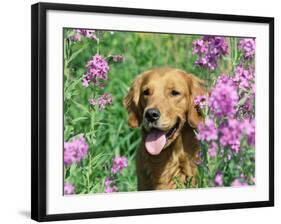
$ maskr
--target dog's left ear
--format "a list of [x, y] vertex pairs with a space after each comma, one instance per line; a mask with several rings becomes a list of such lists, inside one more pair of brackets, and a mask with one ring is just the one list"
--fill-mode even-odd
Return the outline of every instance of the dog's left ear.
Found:
[[187, 74], [187, 78], [189, 93], [190, 94], [189, 99], [187, 113], [187, 120], [189, 124], [192, 128], [197, 128], [198, 124], [203, 121], [203, 118], [200, 112], [199, 110], [198, 112], [198, 108], [195, 104], [194, 101], [197, 96], [204, 95], [206, 94], [206, 89], [204, 81], [191, 74]]
[[140, 88], [143, 76], [143, 74], [141, 74], [137, 76], [133, 82], [126, 97], [124, 98], [123, 103], [124, 107], [127, 109], [128, 113], [128, 123], [131, 128], [135, 128], [139, 127], [142, 119], [142, 116], [140, 110], [140, 101], [139, 103], [140, 97]]

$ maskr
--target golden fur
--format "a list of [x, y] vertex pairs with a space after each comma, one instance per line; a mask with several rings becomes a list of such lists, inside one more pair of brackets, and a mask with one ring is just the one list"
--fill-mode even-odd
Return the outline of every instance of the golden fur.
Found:
[[[137, 152], [136, 160], [138, 184], [138, 190], [175, 189], [177, 184], [183, 184], [190, 177], [192, 186], [196, 186], [196, 177], [197, 167], [196, 163], [199, 147], [198, 141], [195, 136], [194, 130], [202, 119], [199, 112], [194, 104], [194, 98], [199, 95], [204, 95], [204, 91], [203, 82], [192, 74], [188, 74], [182, 70], [170, 68], [159, 68], [147, 71], [137, 76], [124, 100], [124, 104], [128, 112], [128, 122], [130, 126], [134, 128], [139, 127], [142, 123], [142, 130], [143, 140], [141, 146]], [[156, 108], [161, 112], [161, 116], [157, 122], [153, 127], [165, 132], [177, 124], [176, 132], [168, 139], [164, 148], [159, 155], [151, 155], [146, 149], [144, 142], [145, 137], [149, 132], [152, 126], [144, 119], [144, 113], [150, 108]]]

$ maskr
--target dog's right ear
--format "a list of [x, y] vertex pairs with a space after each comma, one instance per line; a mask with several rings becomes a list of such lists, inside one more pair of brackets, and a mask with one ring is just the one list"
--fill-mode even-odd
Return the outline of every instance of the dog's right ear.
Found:
[[143, 74], [139, 74], [135, 79], [132, 84], [126, 97], [124, 98], [123, 103], [124, 107], [127, 109], [128, 113], [128, 123], [130, 127], [135, 128], [139, 126], [140, 126], [142, 119], [142, 115], [140, 103], [140, 97], [141, 91], [140, 89], [142, 81]]

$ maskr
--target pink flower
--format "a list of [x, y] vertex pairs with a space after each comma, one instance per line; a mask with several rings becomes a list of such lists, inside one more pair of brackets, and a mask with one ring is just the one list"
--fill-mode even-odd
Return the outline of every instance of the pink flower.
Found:
[[112, 95], [109, 93], [104, 93], [104, 94], [99, 97], [100, 98], [94, 99], [89, 99], [89, 103], [93, 106], [98, 105], [99, 109], [99, 111], [103, 111], [105, 109], [106, 105], [112, 105]]
[[247, 137], [247, 141], [248, 145], [253, 146], [255, 146], [255, 119], [249, 120], [250, 119], [245, 119], [243, 123], [243, 129]]
[[126, 169], [127, 165], [127, 158], [123, 156], [122, 157], [118, 157], [118, 156], [114, 158], [112, 162], [112, 166], [111, 171], [114, 175], [115, 174], [118, 172], [122, 172], [125, 167]]
[[64, 184], [64, 194], [67, 195], [75, 194], [75, 187], [73, 186], [74, 185], [68, 182], [67, 182], [65, 183]]
[[117, 192], [118, 188], [116, 186], [110, 187], [111, 186], [105, 188], [105, 193], [108, 193]]
[[208, 118], [206, 118], [205, 123], [200, 123], [198, 126], [198, 130], [197, 139], [203, 141], [207, 141], [216, 140], [218, 136], [217, 134], [217, 130], [215, 126], [214, 121]]
[[251, 97], [249, 96], [247, 96], [243, 109], [248, 112], [252, 112], [254, 109], [254, 108], [251, 101]]
[[105, 182], [105, 192], [108, 193], [117, 192], [118, 189], [117, 188], [114, 184], [114, 181], [109, 178], [111, 177], [106, 177]]
[[86, 66], [87, 70], [82, 82], [83, 82], [83, 86], [87, 87], [88, 86], [90, 82], [92, 82], [96, 85], [100, 85], [99, 84], [101, 80], [105, 80], [107, 78], [107, 74], [109, 70], [109, 66], [107, 62], [101, 55], [97, 54], [96, 53], [88, 62]]
[[194, 102], [196, 106], [197, 106], [201, 109], [203, 109], [206, 105], [207, 101], [207, 97], [204, 95], [200, 96], [195, 97], [195, 98]]
[[193, 42], [193, 54], [203, 54], [208, 52], [208, 50], [207, 41], [206, 43], [203, 39], [199, 39], [194, 41]]
[[237, 89], [234, 83], [231, 79], [231, 78], [225, 75], [221, 75], [218, 79], [216, 84], [211, 93], [209, 100], [209, 106], [212, 114], [220, 118], [223, 116], [229, 117], [233, 117], [234, 116], [236, 111], [236, 107], [238, 103], [238, 96]]
[[89, 99], [89, 103], [93, 106], [97, 105], [97, 100], [93, 99]]
[[240, 88], [245, 89], [251, 88], [251, 85], [254, 80], [254, 75], [253, 70], [248, 70], [242, 67], [244, 66], [240, 65], [236, 67], [235, 72], [235, 76], [233, 80], [238, 84]]
[[208, 151], [210, 158], [214, 158], [216, 156], [217, 152], [216, 149], [217, 151], [217, 144], [215, 142], [211, 142], [210, 146], [209, 147]]
[[245, 59], [250, 59], [254, 57], [255, 53], [256, 46], [255, 45], [255, 39], [253, 38], [243, 38], [242, 40], [241, 38], [238, 44], [238, 48], [242, 51], [244, 55], [243, 55]]
[[75, 138], [72, 140], [68, 142], [64, 142], [64, 162], [66, 165], [70, 165], [73, 163], [78, 163], [85, 157], [86, 157], [88, 150], [88, 145], [86, 142], [86, 141], [82, 134], [79, 138]]
[[95, 30], [83, 29], [77, 29], [73, 31], [77, 32], [76, 33], [90, 39], [98, 41], [98, 39], [95, 34]]
[[236, 153], [238, 153], [240, 149], [240, 140], [242, 136], [243, 132], [243, 123], [235, 119], [228, 119], [226, 123], [222, 124], [219, 129], [221, 135], [220, 138], [220, 144], [224, 146], [228, 146]]
[[218, 171], [215, 176], [214, 182], [216, 186], [223, 186], [223, 175], [221, 171]]
[[231, 186], [236, 187], [247, 186], [249, 185], [245, 182], [240, 181], [239, 179], [235, 179], [231, 184]]
[[118, 63], [123, 62], [124, 58], [122, 55], [115, 55], [113, 56], [112, 57], [113, 61]]
[[75, 41], [73, 42], [77, 41], [80, 41], [81, 40], [81, 36], [80, 33], [75, 33], [75, 34], [69, 37], [71, 41]]
[[212, 70], [216, 69], [217, 67], [217, 62], [219, 58], [228, 54], [228, 45], [224, 37], [208, 36], [203, 36], [203, 37], [197, 40], [193, 41], [193, 54], [197, 54], [199, 58], [195, 61], [195, 65], [200, 67], [205, 68]]

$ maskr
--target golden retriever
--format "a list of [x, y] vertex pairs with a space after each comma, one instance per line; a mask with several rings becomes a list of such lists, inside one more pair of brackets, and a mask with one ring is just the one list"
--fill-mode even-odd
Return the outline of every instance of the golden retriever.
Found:
[[193, 187], [196, 186], [196, 177], [197, 167], [196, 162], [199, 149], [199, 145], [195, 135], [194, 130], [202, 119], [200, 113], [194, 104], [194, 98], [205, 93], [203, 82], [195, 76], [178, 69], [168, 68], [157, 68], [144, 72], [136, 77], [127, 95], [124, 100], [124, 105], [128, 112], [128, 122], [130, 127], [135, 128], [142, 125], [142, 133], [143, 139], [142, 144], [137, 152], [136, 161], [137, 170], [138, 190], [174, 189], [180, 184], [184, 184], [189, 179]]

